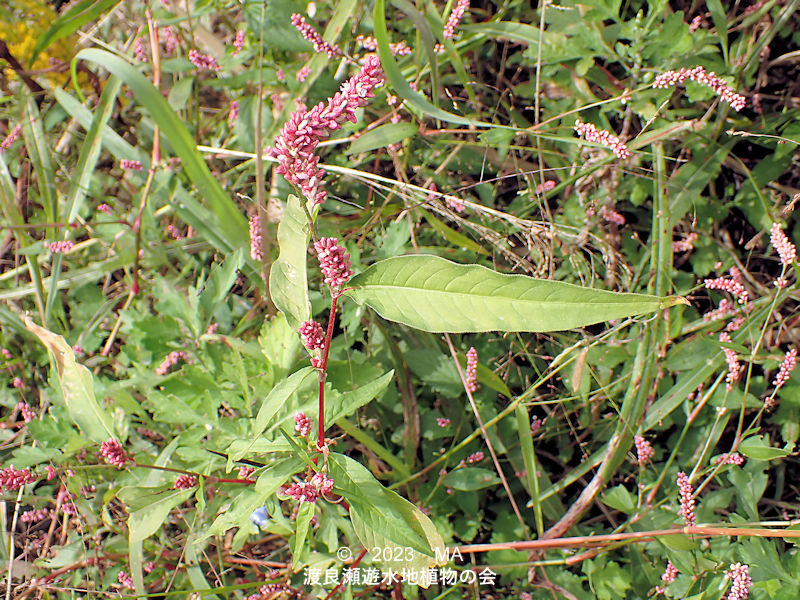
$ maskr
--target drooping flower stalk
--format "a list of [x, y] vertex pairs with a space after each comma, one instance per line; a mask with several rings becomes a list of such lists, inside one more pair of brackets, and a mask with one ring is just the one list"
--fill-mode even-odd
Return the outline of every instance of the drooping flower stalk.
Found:
[[593, 124], [584, 122], [577, 118], [574, 128], [581, 138], [587, 141], [599, 144], [611, 149], [614, 154], [619, 158], [624, 159], [628, 158], [631, 154], [626, 145], [615, 135], [605, 130], [600, 130]]
[[738, 93], [722, 79], [716, 76], [714, 72], [707, 72], [704, 67], [698, 66], [691, 69], [682, 68], [677, 71], [671, 70], [663, 73], [656, 77], [653, 83], [653, 87], [663, 89], [685, 83], [685, 81], [690, 80], [710, 88], [719, 96], [724, 100], [729, 103], [734, 110], [739, 111], [746, 105], [746, 98], [742, 95]]

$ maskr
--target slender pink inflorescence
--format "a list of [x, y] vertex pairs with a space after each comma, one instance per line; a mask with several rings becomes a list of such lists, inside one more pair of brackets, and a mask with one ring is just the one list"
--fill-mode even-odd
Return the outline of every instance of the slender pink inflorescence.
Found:
[[294, 419], [296, 423], [295, 428], [298, 434], [303, 438], [307, 438], [312, 428], [312, 423], [309, 417], [306, 416], [304, 412], [299, 412], [294, 415]]
[[155, 568], [155, 562], [153, 561], [147, 561], [143, 566], [143, 570], [148, 574], [152, 572]]
[[237, 56], [242, 49], [244, 45], [245, 37], [245, 30], [238, 30], [234, 38], [233, 43], [234, 48], [233, 57]]
[[438, 417], [440, 418], [437, 418], [437, 424], [438, 426], [443, 428], [448, 426], [451, 422], [449, 418], [442, 417]]
[[726, 573], [726, 577], [730, 578], [732, 582], [732, 586], [728, 593], [727, 600], [744, 600], [749, 597], [749, 592], [752, 586], [752, 581], [749, 575], [749, 566], [738, 563], [731, 564], [729, 569]]
[[253, 466], [243, 466], [239, 468], [239, 478], [244, 479], [248, 479], [254, 473], [255, 469]]
[[304, 82], [310, 74], [311, 70], [309, 66], [303, 66], [296, 74], [296, 80], [299, 82]]
[[314, 503], [318, 499], [320, 495], [331, 491], [334, 484], [333, 480], [322, 472], [313, 475], [309, 480], [296, 483], [282, 489], [283, 493], [299, 502]]
[[[738, 356], [734, 350], [723, 347], [723, 351], [725, 355], [726, 361], [728, 368], [728, 373], [726, 377], [726, 388], [730, 391], [744, 370], [744, 366], [739, 361]], [[730, 335], [726, 332], [721, 332], [718, 340], [723, 343], [732, 343]]]
[[305, 348], [312, 350], [321, 349], [324, 347], [325, 337], [323, 329], [321, 324], [312, 320], [302, 323], [298, 331], [301, 337], [301, 340]]
[[164, 46], [167, 53], [171, 53], [178, 47], [179, 43], [174, 31], [171, 26], [167, 26], [162, 29], [164, 40]]
[[132, 577], [124, 571], [120, 571], [118, 575], [118, 581], [122, 587], [130, 589], [134, 589], [134, 583]]
[[600, 213], [604, 220], [607, 222], [615, 224], [619, 226], [625, 225], [626, 221], [625, 216], [613, 209], [606, 206], [601, 206]]
[[21, 522], [26, 523], [38, 523], [42, 521], [50, 516], [50, 510], [46, 508], [39, 509], [29, 510], [20, 515]]
[[215, 58], [208, 55], [201, 54], [196, 49], [191, 49], [188, 54], [188, 58], [198, 69], [205, 70], [212, 70], [217, 72], [222, 69]]
[[793, 369], [796, 367], [798, 352], [796, 348], [793, 348], [787, 352], [781, 364], [778, 372], [774, 378], [772, 383], [776, 391], [782, 387], [788, 380]]
[[662, 575], [661, 578], [665, 585], [663, 586], [657, 586], [654, 591], [656, 595], [665, 593], [667, 585], [675, 581], [679, 572], [677, 568], [669, 561], [668, 562], [665, 571]]
[[239, 111], [239, 100], [235, 100], [231, 102], [227, 119], [228, 126], [231, 128], [233, 127], [238, 117]]
[[770, 239], [771, 243], [778, 253], [782, 264], [785, 266], [789, 266], [796, 260], [797, 254], [796, 248], [794, 244], [790, 242], [786, 235], [781, 228], [779, 224], [773, 223], [770, 234]]
[[120, 162], [120, 166], [122, 169], [129, 170], [140, 171], [144, 168], [141, 162], [137, 160], [121, 159]]
[[306, 21], [305, 17], [296, 12], [291, 15], [292, 23], [304, 38], [312, 44], [315, 52], [327, 54], [331, 59], [341, 54], [341, 50], [325, 41], [319, 33]]
[[314, 153], [321, 139], [328, 136], [330, 132], [338, 130], [346, 120], [356, 123], [355, 111], [360, 107], [366, 106], [369, 98], [374, 97], [373, 89], [383, 82], [383, 74], [378, 57], [372, 54], [366, 58], [361, 71], [342, 85], [339, 92], [329, 99], [327, 104], [321, 103], [309, 110], [302, 106], [290, 116], [289, 120], [276, 138], [275, 146], [268, 151], [270, 155], [278, 160], [277, 172], [283, 175], [290, 183], [300, 187], [304, 196], [314, 204], [322, 204], [328, 194], [322, 189], [324, 173], [318, 166], [319, 159]]
[[12, 385], [14, 388], [24, 390], [26, 386], [25, 385], [24, 381], [21, 377], [17, 376], [12, 381]]
[[694, 17], [689, 25], [689, 29], [690, 33], [694, 33], [701, 25], [702, 23], [702, 15], [698, 15]]
[[466, 355], [467, 359], [466, 372], [466, 379], [465, 388], [471, 393], [477, 392], [477, 373], [478, 355], [475, 348], [471, 346]]
[[70, 240], [62, 240], [60, 241], [52, 242], [48, 244], [48, 248], [50, 252], [55, 254], [60, 253], [68, 253], [73, 247], [75, 243]]
[[12, 144], [18, 140], [21, 136], [22, 132], [22, 125], [17, 125], [12, 129], [4, 140], [0, 144], [0, 153], [4, 152], [10, 148]]
[[686, 252], [690, 251], [694, 249], [694, 243], [698, 237], [697, 233], [691, 232], [683, 240], [673, 241], [672, 246], [673, 252]]
[[[377, 40], [372, 36], [357, 35], [355, 42], [365, 49], [376, 52], [378, 48]], [[390, 43], [390, 50], [393, 56], [404, 56], [409, 54], [413, 51], [406, 43], [404, 40], [396, 43]]]
[[124, 467], [125, 462], [129, 459], [126, 452], [120, 443], [120, 442], [113, 438], [110, 439], [102, 443], [100, 449], [100, 454], [106, 462], [115, 466], [120, 469]]
[[749, 300], [749, 295], [742, 282], [732, 278], [719, 277], [714, 279], [705, 279], [704, 282], [705, 287], [710, 290], [717, 290], [726, 291], [737, 297], [739, 304], [747, 304]]
[[28, 469], [16, 469], [12, 466], [0, 470], [0, 491], [12, 491], [17, 490], [27, 484], [32, 483], [38, 479], [37, 475]]
[[452, 10], [444, 27], [443, 36], [446, 39], [454, 37], [455, 31], [469, 7], [469, 0], [458, 0], [458, 2]]
[[474, 464], [483, 460], [486, 457], [482, 451], [477, 451], [474, 453], [469, 455], [466, 459], [466, 463], [470, 464]]
[[634, 438], [634, 442], [637, 452], [637, 457], [638, 465], [641, 467], [645, 466], [652, 458], [654, 454], [654, 450], [649, 442], [643, 436], [635, 435]]
[[724, 100], [729, 103], [734, 110], [739, 111], [746, 105], [746, 99], [743, 95], [739, 94], [723, 80], [716, 76], [714, 72], [706, 72], [705, 68], [700, 65], [691, 69], [682, 68], [678, 71], [670, 70], [657, 76], [653, 83], [653, 87], [662, 89], [685, 83], [685, 81], [690, 80], [710, 88], [719, 96]]
[[137, 60], [141, 62], [148, 62], [148, 58], [147, 53], [145, 49], [144, 42], [142, 38], [138, 38], [135, 43], [134, 52]]
[[611, 149], [614, 154], [621, 159], [627, 159], [631, 154], [627, 147], [618, 137], [606, 130], [600, 130], [593, 124], [583, 122], [577, 118], [574, 128], [580, 137], [590, 142], [597, 143]]
[[260, 218], [258, 214], [255, 214], [250, 217], [249, 222], [250, 250], [251, 258], [258, 261], [262, 260], [263, 256], [262, 245], [262, 231], [260, 222]]
[[324, 282], [329, 285], [333, 293], [338, 293], [342, 285], [344, 285], [353, 273], [351, 269], [350, 256], [343, 246], [339, 246], [337, 238], [320, 238], [314, 245], [320, 264], [320, 269], [324, 277]]
[[166, 374], [172, 366], [176, 365], [181, 360], [189, 364], [190, 360], [189, 355], [183, 351], [172, 351], [156, 369], [155, 372], [157, 375], [162, 376]]
[[103, 213], [109, 216], [111, 216], [112, 212], [111, 208], [108, 204], [104, 203], [101, 203], [97, 208], [98, 211]]
[[742, 456], [735, 452], [733, 453], [725, 453], [718, 457], [714, 462], [714, 464], [728, 464], [735, 465], [739, 466], [743, 464], [745, 460]]
[[680, 507], [679, 514], [683, 517], [684, 521], [687, 526], [692, 526], [696, 525], [695, 507], [695, 503], [693, 495], [693, 490], [688, 477], [684, 472], [677, 473], [677, 484], [679, 489], [680, 501]]
[[735, 307], [727, 298], [720, 301], [719, 307], [704, 314], [703, 317], [704, 321], [716, 320], [724, 318], [734, 313], [735, 311]]
[[28, 423], [29, 422], [36, 418], [36, 414], [28, 404], [27, 402], [23, 401], [19, 401], [17, 405], [17, 409], [19, 410], [20, 414], [23, 418], [24, 422]]
[[314, 475], [311, 479], [311, 483], [317, 487], [323, 495], [324, 494], [329, 493], [333, 488], [334, 482], [332, 478], [328, 477], [325, 473], [319, 472]]
[[177, 478], [174, 484], [173, 489], [187, 489], [192, 488], [197, 486], [197, 477], [187, 474], [180, 474]]

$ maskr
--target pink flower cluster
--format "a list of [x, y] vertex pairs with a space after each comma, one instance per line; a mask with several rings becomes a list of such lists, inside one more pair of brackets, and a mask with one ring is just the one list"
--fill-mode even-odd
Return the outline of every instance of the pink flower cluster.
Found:
[[120, 442], [113, 438], [110, 439], [102, 443], [100, 447], [100, 454], [108, 464], [111, 464], [120, 469], [124, 467], [125, 462], [129, 459], [126, 452], [120, 443]]
[[690, 33], [694, 33], [701, 26], [702, 22], [702, 15], [698, 15], [694, 17], [689, 25], [689, 31]]
[[250, 250], [251, 258], [258, 261], [262, 260], [263, 256], [262, 247], [262, 231], [260, 223], [260, 218], [258, 214], [255, 214], [250, 217], [249, 222], [250, 246]]
[[645, 466], [652, 458], [654, 454], [654, 450], [649, 442], [643, 436], [635, 435], [634, 438], [634, 442], [637, 452], [637, 457], [638, 465], [641, 467]]
[[606, 222], [612, 223], [622, 227], [626, 222], [625, 216], [610, 207], [603, 206], [600, 210], [600, 214]]
[[711, 88], [714, 92], [724, 100], [729, 103], [734, 110], [739, 111], [746, 105], [746, 99], [743, 95], [739, 94], [724, 81], [720, 78], [716, 76], [714, 72], [707, 72], [704, 67], [698, 66], [691, 69], [682, 68], [677, 71], [671, 70], [657, 76], [653, 83], [653, 87], [662, 89], [681, 84], [688, 80], [691, 80], [697, 83]]
[[772, 245], [778, 252], [781, 262], [785, 266], [789, 266], [796, 260], [797, 254], [795, 245], [789, 241], [786, 235], [781, 228], [779, 224], [773, 223], [770, 234], [770, 240]]
[[170, 368], [175, 365], [181, 360], [187, 363], [190, 363], [190, 357], [185, 351], [173, 351], [168, 355], [160, 365], [156, 368], [155, 373], [160, 376], [166, 375]]
[[[738, 356], [734, 350], [723, 347], [722, 349], [725, 355], [726, 362], [728, 367], [728, 373], [726, 377], [726, 388], [730, 391], [744, 370], [744, 366], [739, 361]], [[719, 341], [723, 343], [733, 343], [730, 336], [726, 331], [719, 334]]]
[[16, 376], [12, 381], [12, 386], [15, 388], [23, 390], [26, 388], [24, 381], [21, 377]]
[[27, 484], [32, 483], [38, 479], [38, 476], [29, 469], [16, 469], [12, 466], [0, 470], [0, 491], [11, 491], [16, 490]]
[[309, 434], [312, 428], [312, 424], [310, 418], [306, 416], [304, 412], [299, 412], [294, 415], [294, 419], [296, 423], [295, 428], [297, 432], [301, 437], [306, 438]]
[[30, 407], [27, 402], [23, 401], [19, 401], [16, 407], [19, 411], [25, 423], [31, 422], [36, 416], [35, 412]]
[[545, 182], [538, 185], [535, 189], [535, 194], [542, 194], [548, 192], [556, 187], [556, 181], [552, 180], [546, 180]]
[[332, 479], [320, 472], [315, 474], [310, 480], [296, 483], [283, 489], [283, 493], [299, 502], [314, 503], [318, 499], [320, 495], [331, 491], [334, 483]]
[[111, 207], [107, 204], [105, 203], [101, 203], [97, 208], [97, 210], [104, 213], [109, 216], [111, 216], [112, 212]]
[[[376, 52], [378, 48], [377, 40], [372, 36], [357, 35], [355, 42], [365, 49]], [[409, 54], [413, 51], [406, 43], [404, 40], [396, 43], [390, 43], [390, 49], [393, 56], [404, 56]]]
[[324, 332], [322, 326], [317, 322], [311, 320], [302, 323], [298, 331], [301, 337], [301, 340], [305, 348], [312, 350], [320, 349], [324, 348]]
[[332, 45], [323, 39], [321, 35], [309, 24], [303, 16], [298, 13], [291, 14], [291, 22], [304, 38], [312, 44], [315, 52], [327, 54], [331, 59], [341, 54], [341, 50], [337, 47]]
[[744, 463], [745, 459], [739, 454], [734, 452], [735, 453], [725, 453], [718, 457], [714, 462], [715, 465], [720, 464], [728, 464], [740, 466]]
[[738, 563], [731, 564], [729, 569], [726, 573], [726, 577], [730, 578], [732, 582], [732, 586], [728, 593], [727, 600], [744, 600], [749, 597], [749, 592], [752, 586], [752, 581], [749, 575], [749, 566]]
[[164, 44], [166, 52], [169, 53], [173, 52], [178, 46], [179, 42], [172, 27], [169, 26], [162, 29], [164, 36]]
[[62, 240], [60, 241], [52, 242], [48, 244], [48, 248], [50, 252], [55, 254], [60, 253], [68, 253], [73, 247], [75, 243], [70, 240]]
[[141, 171], [144, 168], [141, 162], [137, 160], [121, 159], [120, 162], [120, 168], [127, 170]]
[[304, 82], [310, 74], [311, 70], [309, 66], [304, 66], [296, 73], [296, 80], [299, 82]]
[[118, 575], [118, 581], [122, 587], [130, 589], [134, 589], [134, 583], [132, 577], [124, 571], [120, 571]]
[[233, 43], [234, 49], [233, 56], [236, 57], [242, 49], [244, 45], [245, 37], [245, 30], [238, 30], [234, 38]]
[[351, 269], [350, 256], [343, 247], [338, 244], [337, 238], [321, 238], [313, 244], [319, 259], [321, 273], [323, 274], [325, 283], [331, 288], [332, 292], [338, 295], [341, 288], [353, 274]]
[[26, 523], [38, 523], [49, 517], [50, 513], [50, 510], [46, 508], [39, 509], [29, 510], [21, 514], [20, 517], [21, 522]]
[[695, 503], [693, 495], [693, 490], [688, 477], [684, 472], [677, 473], [677, 484], [679, 489], [680, 503], [680, 507], [679, 514], [683, 517], [684, 521], [687, 526], [692, 526], [696, 525], [695, 507]]
[[474, 453], [469, 455], [466, 459], [466, 463], [470, 464], [474, 464], [483, 460], [486, 457], [482, 451], [477, 451]]
[[254, 473], [255, 469], [253, 466], [241, 466], [238, 473], [240, 479], [249, 479], [252, 474]]
[[437, 424], [438, 426], [443, 428], [449, 426], [451, 422], [449, 418], [442, 417], [438, 417], [440, 418], [437, 418]]
[[474, 393], [478, 389], [477, 378], [477, 373], [478, 355], [475, 348], [471, 346], [466, 355], [467, 360], [466, 371], [466, 378], [465, 387], [470, 393]]
[[730, 278], [720, 277], [713, 279], [705, 279], [704, 282], [706, 289], [713, 290], [718, 290], [725, 291], [737, 297], [739, 304], [747, 304], [749, 301], [749, 295], [742, 282], [740, 276]]
[[216, 72], [220, 71], [221, 68], [216, 59], [208, 55], [201, 54], [196, 49], [190, 49], [188, 55], [188, 59], [199, 69], [212, 70]]
[[197, 486], [197, 477], [187, 474], [182, 474], [177, 477], [173, 487], [173, 489], [187, 489], [192, 488]]
[[458, 2], [452, 10], [444, 27], [443, 36], [446, 39], [454, 37], [455, 31], [469, 7], [469, 0], [458, 0]]
[[227, 119], [227, 121], [229, 128], [233, 127], [238, 117], [239, 111], [239, 101], [235, 100], [231, 102]]
[[580, 119], [577, 119], [574, 126], [575, 130], [581, 138], [587, 141], [599, 144], [611, 149], [614, 154], [621, 159], [627, 159], [631, 154], [627, 147], [618, 137], [606, 130], [599, 130], [594, 124], [582, 122]]
[[703, 315], [704, 321], [708, 321], [721, 319], [735, 312], [735, 307], [727, 298], [720, 301], [719, 307], [708, 312]]
[[787, 352], [781, 364], [778, 372], [774, 378], [772, 383], [776, 391], [782, 387], [788, 380], [797, 363], [798, 352], [796, 348], [793, 348]]
[[332, 131], [339, 129], [346, 120], [356, 123], [355, 111], [360, 107], [366, 106], [369, 98], [374, 97], [373, 89], [383, 82], [383, 74], [378, 57], [372, 54], [366, 58], [361, 71], [342, 85], [339, 92], [329, 99], [327, 105], [321, 103], [309, 110], [302, 106], [290, 116], [289, 120], [276, 138], [275, 146], [268, 151], [271, 156], [277, 159], [279, 164], [276, 171], [281, 174], [291, 183], [300, 187], [305, 197], [314, 204], [322, 204], [328, 194], [322, 189], [324, 173], [318, 166], [319, 157], [314, 154], [320, 140]]
[[0, 153], [4, 152], [10, 148], [12, 144], [18, 140], [21, 136], [22, 132], [22, 125], [18, 125], [13, 129], [12, 129], [4, 140], [0, 144]]
[[668, 562], [665, 571], [660, 578], [664, 582], [665, 586], [657, 586], [654, 591], [656, 595], [665, 593], [667, 585], [675, 581], [679, 572], [677, 568], [669, 561]]
[[134, 53], [138, 61], [143, 62], [148, 62], [148, 58], [147, 53], [145, 49], [143, 39], [139, 37], [136, 41], [134, 49]]
[[672, 249], [674, 253], [682, 252], [686, 252], [691, 251], [694, 247], [694, 243], [698, 237], [697, 233], [691, 232], [682, 240], [674, 241], [672, 245]]
[[267, 598], [284, 597], [281, 593], [287, 593], [290, 598], [291, 587], [287, 583], [282, 582], [280, 583], [272, 583], [261, 586], [257, 592], [247, 597], [247, 600], [266, 600]]

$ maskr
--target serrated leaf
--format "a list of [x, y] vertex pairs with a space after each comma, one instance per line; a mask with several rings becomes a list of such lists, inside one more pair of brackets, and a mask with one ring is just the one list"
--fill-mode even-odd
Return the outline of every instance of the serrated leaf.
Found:
[[419, 130], [413, 123], [403, 122], [382, 125], [365, 133], [355, 140], [346, 151], [349, 154], [353, 154], [372, 150], [385, 147], [403, 140], [414, 135]]
[[571, 329], [609, 320], [623, 318], [661, 310], [687, 301], [678, 297], [659, 297], [586, 288], [563, 282], [498, 273], [480, 265], [461, 265], [436, 256], [411, 255], [391, 258], [376, 263], [349, 281], [346, 294], [360, 304], [368, 305], [386, 319], [431, 332], [450, 332], [455, 333], [497, 331], [547, 332]]
[[289, 195], [278, 229], [279, 257], [272, 266], [269, 280], [270, 284], [269, 289], [270, 295], [277, 308], [284, 313], [291, 327], [296, 330], [302, 322], [309, 319], [311, 310], [309, 302], [306, 263], [309, 234], [308, 221], [299, 199], [293, 195]]
[[443, 540], [428, 517], [412, 504], [394, 492], [383, 487], [363, 465], [344, 455], [332, 453], [329, 460], [329, 472], [334, 481], [335, 487], [349, 503], [351, 520], [356, 534], [366, 548], [381, 548], [380, 556], [373, 556], [373, 560], [387, 568], [424, 570], [438, 565], [437, 557], [445, 557], [446, 551]]
[[36, 335], [47, 348], [53, 360], [66, 407], [72, 420], [86, 437], [97, 443], [101, 443], [115, 436], [111, 415], [98, 403], [94, 393], [94, 382], [92, 374], [86, 367], [76, 362], [73, 350], [63, 337], [35, 324], [28, 317], [22, 317], [27, 329]]

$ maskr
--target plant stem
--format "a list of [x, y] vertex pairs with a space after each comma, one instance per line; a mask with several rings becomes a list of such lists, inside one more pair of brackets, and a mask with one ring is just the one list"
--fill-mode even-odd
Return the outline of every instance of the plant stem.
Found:
[[325, 446], [325, 429], [324, 406], [324, 388], [327, 375], [327, 368], [329, 351], [332, 338], [338, 297], [337, 293], [331, 290], [331, 305], [322, 357], [319, 367], [319, 404], [318, 427], [318, 435], [317, 446], [318, 450], [322, 450]]

